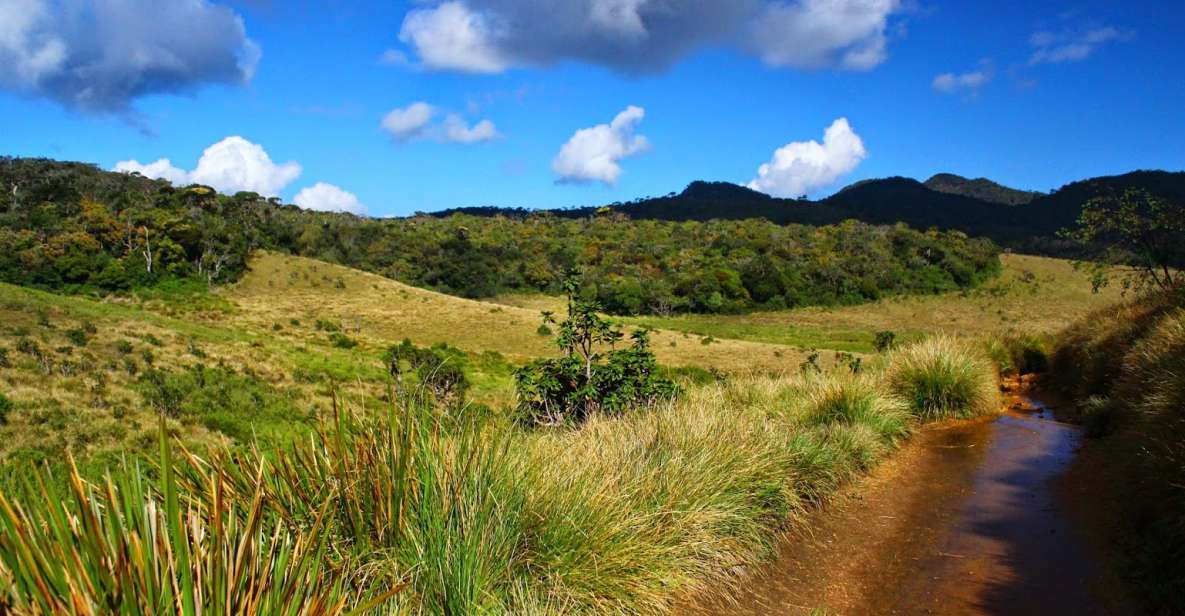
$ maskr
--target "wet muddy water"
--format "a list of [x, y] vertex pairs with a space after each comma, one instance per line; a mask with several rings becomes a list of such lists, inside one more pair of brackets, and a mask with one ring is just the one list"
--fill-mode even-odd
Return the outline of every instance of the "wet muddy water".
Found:
[[993, 419], [942, 424], [923, 428], [901, 452], [819, 512], [804, 525], [810, 531], [793, 531], [783, 541], [778, 558], [769, 566], [746, 577], [737, 591], [697, 600], [682, 612], [709, 615], [804, 614], [819, 609], [828, 614], [1054, 615], [1058, 614], [1095, 615], [1130, 613], [1115, 592], [1108, 568], [1099, 566], [1097, 550], [1072, 510], [1091, 507], [1090, 495], [1060, 489], [1058, 483], [1073, 463], [1081, 441], [1079, 428], [1057, 421], [1040, 401], [1015, 394], [1005, 414]]

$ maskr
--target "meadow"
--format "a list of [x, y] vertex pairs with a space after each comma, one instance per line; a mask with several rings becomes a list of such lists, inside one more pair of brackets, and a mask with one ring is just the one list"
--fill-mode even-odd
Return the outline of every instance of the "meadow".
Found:
[[[694, 331], [686, 320], [618, 319], [630, 327], [669, 325], [653, 333], [653, 350], [685, 388], [684, 396], [612, 417], [594, 416], [578, 428], [525, 429], [500, 410], [513, 406], [512, 370], [530, 359], [557, 353], [539, 317], [555, 300], [537, 297], [516, 306], [457, 298], [311, 259], [259, 250], [239, 283], [213, 291], [189, 288], [102, 298], [62, 295], [5, 285], [0, 347], [4, 364], [0, 456], [4, 463], [0, 573], [9, 591], [0, 603], [19, 613], [51, 613], [118, 603], [126, 613], [178, 612], [249, 613], [309, 609], [331, 613], [667, 613], [681, 598], [738, 583], [738, 572], [769, 558], [777, 540], [838, 487], [876, 464], [922, 423], [996, 412], [996, 372], [1010, 362], [981, 344], [983, 335], [1014, 332], [1006, 319], [989, 319], [996, 301], [1062, 306], [1025, 333], [1048, 334], [1059, 320], [1110, 299], [1071, 291], [1083, 280], [1066, 262], [1007, 256], [1004, 276], [980, 292], [893, 301], [885, 321], [860, 321], [879, 308], [836, 308], [838, 326], [829, 329], [800, 310], [766, 315], [695, 317], [726, 329]], [[394, 384], [381, 359], [384, 349], [405, 338], [420, 346], [447, 344], [471, 383], [468, 403], [436, 403], [413, 383]], [[940, 311], [980, 325], [962, 337], [945, 336]], [[868, 343], [884, 327], [900, 333], [898, 349], [875, 352]], [[801, 323], [817, 337], [808, 341], [782, 323]], [[233, 552], [251, 561], [249, 568], [234, 564]], [[857, 331], [855, 346], [838, 331]], [[910, 319], [925, 310], [934, 320]]]

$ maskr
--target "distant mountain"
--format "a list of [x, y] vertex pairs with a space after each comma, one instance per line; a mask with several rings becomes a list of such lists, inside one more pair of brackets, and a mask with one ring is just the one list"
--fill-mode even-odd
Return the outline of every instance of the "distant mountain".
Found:
[[[1072, 183], [1048, 194], [1015, 190], [983, 178], [971, 180], [952, 174], [938, 174], [924, 182], [902, 177], [865, 180], [852, 184], [829, 197], [816, 201], [801, 199], [778, 199], [732, 183], [693, 181], [682, 192], [596, 207], [548, 210], [553, 215], [570, 218], [596, 215], [608, 209], [635, 219], [694, 220], [764, 218], [780, 224], [830, 225], [850, 219], [877, 224], [905, 223], [914, 228], [958, 229], [970, 235], [989, 237], [1006, 247], [1047, 254], [1071, 254], [1072, 246], [1056, 238], [1058, 230], [1074, 225], [1084, 203], [1100, 195], [1121, 193], [1128, 188], [1141, 187], [1168, 199], [1185, 200], [1185, 172], [1139, 171], [1126, 174], [1093, 178]], [[433, 215], [441, 216], [457, 213], [519, 217], [533, 214], [530, 210], [488, 207], [451, 209]]]
[[992, 203], [998, 203], [1008, 205], [1021, 205], [1029, 203], [1043, 194], [1035, 191], [1025, 191], [1007, 187], [985, 178], [969, 179], [958, 175], [946, 173], [938, 173], [927, 180], [923, 183], [927, 188], [939, 192], [969, 197]]

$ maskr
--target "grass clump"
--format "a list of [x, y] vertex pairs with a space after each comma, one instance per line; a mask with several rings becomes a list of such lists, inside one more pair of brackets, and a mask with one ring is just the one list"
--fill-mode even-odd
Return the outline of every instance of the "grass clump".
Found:
[[919, 418], [927, 421], [948, 418], [965, 418], [995, 412], [998, 407], [999, 397], [995, 372], [990, 361], [968, 343], [945, 337], [935, 337], [895, 352], [889, 361], [886, 377], [888, 386], [905, 401], [912, 413]]
[[1121, 544], [1127, 549], [1127, 575], [1138, 582], [1147, 613], [1179, 613], [1185, 611], [1185, 486], [1181, 478], [1185, 476], [1185, 295], [1179, 290], [1139, 297], [1120, 306], [1096, 312], [1065, 331], [1056, 342], [1050, 363], [1054, 382], [1077, 403], [1066, 415], [1081, 422], [1088, 436], [1104, 439], [1109, 462], [1107, 478], [1123, 508], [1125, 524]]

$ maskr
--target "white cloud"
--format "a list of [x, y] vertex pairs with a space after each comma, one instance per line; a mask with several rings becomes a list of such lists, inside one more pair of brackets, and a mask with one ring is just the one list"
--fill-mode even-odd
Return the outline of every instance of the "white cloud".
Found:
[[391, 135], [396, 141], [407, 141], [422, 136], [435, 113], [435, 109], [430, 105], [424, 102], [415, 102], [405, 107], [393, 109], [385, 115], [380, 126]]
[[935, 77], [931, 84], [936, 91], [947, 94], [954, 94], [962, 92], [974, 96], [980, 88], [992, 80], [993, 76], [992, 64], [988, 61], [983, 61], [978, 69], [962, 73], [944, 73]]
[[1126, 40], [1131, 34], [1112, 27], [1101, 27], [1074, 34], [1061, 33], [1061, 34], [1045, 31], [1034, 33], [1030, 38], [1030, 44], [1035, 49], [1029, 60], [1029, 66], [1044, 63], [1060, 63], [1081, 61], [1092, 55], [1098, 47], [1109, 42]]
[[405, 142], [417, 139], [429, 139], [444, 143], [476, 143], [492, 140], [501, 136], [498, 132], [494, 123], [488, 120], [481, 120], [471, 127], [458, 114], [448, 113], [440, 123], [434, 123], [434, 119], [440, 114], [440, 110], [425, 102], [420, 101], [401, 108], [394, 109], [387, 113], [381, 122], [381, 126], [396, 142]]
[[187, 92], [207, 83], [238, 84], [251, 80], [260, 57], [260, 48], [248, 38], [241, 18], [231, 9], [202, 0], [0, 0], [0, 88], [26, 95], [49, 98], [68, 107], [100, 112], [126, 112], [137, 97], [152, 94]]
[[619, 160], [648, 150], [650, 145], [646, 137], [634, 134], [636, 126], [645, 116], [644, 108], [629, 106], [615, 117], [610, 124], [602, 124], [578, 130], [562, 147], [552, 163], [552, 168], [562, 182], [585, 182], [598, 181], [611, 186], [617, 182], [622, 172]]
[[565, 60], [577, 60], [606, 66], [625, 73], [659, 72], [701, 48], [726, 44], [751, 52], [771, 66], [814, 69], [821, 68], [868, 70], [886, 60], [888, 18], [901, 10], [903, 0], [564, 0], [427, 0], [406, 14], [398, 37], [423, 68], [494, 74], [514, 67], [550, 65]]
[[267, 196], [275, 196], [302, 173], [300, 165], [294, 162], [276, 164], [262, 147], [238, 136], [230, 136], [206, 148], [194, 170], [187, 172], [172, 165], [168, 159], [162, 159], [145, 165], [133, 160], [118, 162], [113, 169], [117, 171], [135, 171], [149, 177], [166, 179], [177, 185], [193, 183], [208, 185], [223, 193], [231, 194], [241, 191], [251, 191]]
[[887, 60], [887, 18], [901, 6], [898, 0], [800, 0], [796, 2], [774, 2], [769, 4], [754, 25], [751, 44], [756, 52], [768, 65], [804, 69], [836, 67], [852, 70], [870, 70]]
[[455, 114], [450, 114], [445, 119], [442, 126], [445, 141], [461, 143], [473, 143], [492, 140], [500, 136], [494, 124], [488, 120], [481, 120], [470, 128], [461, 117]]
[[846, 118], [838, 118], [826, 129], [822, 145], [817, 141], [793, 142], [777, 149], [771, 161], [759, 167], [757, 177], [748, 184], [749, 188], [778, 197], [794, 197], [811, 193], [832, 183], [855, 169], [866, 158], [866, 151], [862, 140], [852, 129]]
[[400, 40], [414, 48], [425, 65], [434, 68], [452, 69], [476, 73], [491, 73], [503, 71], [508, 65], [491, 41], [492, 35], [492, 26], [483, 14], [469, 9], [462, 1], [448, 1], [430, 9], [418, 9], [410, 11], [405, 18], [400, 33]]
[[361, 215], [367, 210], [354, 194], [334, 185], [322, 182], [318, 182], [299, 191], [294, 198], [293, 203], [302, 208], [311, 210], [335, 212], [347, 212]]
[[113, 171], [129, 173], [134, 172], [150, 178], [167, 180], [177, 186], [189, 184], [189, 174], [184, 170], [173, 166], [168, 158], [163, 158], [145, 165], [135, 160], [121, 161], [114, 166]]

